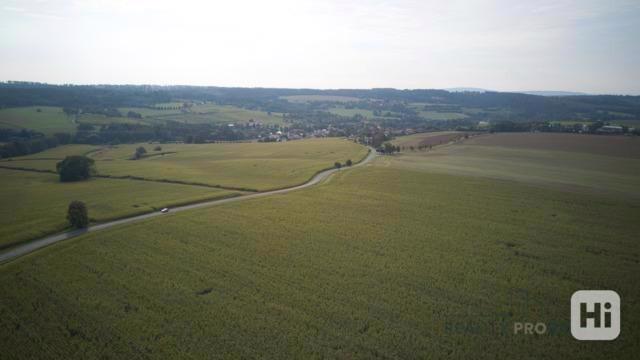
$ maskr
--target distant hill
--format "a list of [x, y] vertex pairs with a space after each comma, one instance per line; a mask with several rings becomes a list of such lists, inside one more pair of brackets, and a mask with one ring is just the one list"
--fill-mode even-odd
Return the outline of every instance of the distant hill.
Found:
[[517, 93], [530, 95], [541, 96], [575, 96], [588, 95], [590, 94], [580, 92], [562, 91], [498, 91], [472, 87], [457, 87], [453, 88], [448, 88], [442, 89], [452, 93], [462, 93], [466, 92], [479, 93], [494, 92]]
[[584, 95], [588, 95], [590, 94], [580, 92], [560, 91], [521, 91], [518, 93], [541, 96], [575, 96]]
[[[332, 106], [357, 108], [394, 116], [382, 116], [385, 126], [414, 127], [428, 116], [430, 120], [455, 114], [457, 126], [470, 126], [480, 121], [540, 122], [579, 119], [583, 121], [609, 121], [621, 119], [640, 120], [640, 96], [596, 95], [582, 95], [576, 92], [555, 91], [499, 92], [481, 88], [465, 87], [443, 89], [399, 89], [385, 88], [363, 89], [333, 89], [241, 88], [202, 86], [164, 86], [126, 85], [56, 85], [21, 82], [0, 82], [0, 108], [36, 106], [63, 107], [72, 112], [81, 109], [85, 112], [101, 113], [109, 109], [138, 107], [145, 109], [152, 108], [157, 104], [180, 101], [210, 102], [269, 113], [285, 114], [314, 130], [309, 123], [311, 116], [320, 123], [312, 126], [327, 126], [345, 119], [334, 119], [325, 111]], [[447, 127], [454, 123], [447, 119]]]
[[475, 92], [480, 93], [489, 92], [493, 90], [481, 89], [483, 88], [465, 87], [457, 87], [453, 88], [449, 88], [443, 89], [449, 92]]

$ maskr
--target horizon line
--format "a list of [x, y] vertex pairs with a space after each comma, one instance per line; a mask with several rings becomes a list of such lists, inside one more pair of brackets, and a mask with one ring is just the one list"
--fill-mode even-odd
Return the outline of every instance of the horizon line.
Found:
[[327, 88], [321, 87], [289, 87], [267, 86], [248, 86], [226, 85], [207, 85], [181, 84], [177, 83], [173, 84], [133, 83], [79, 83], [67, 82], [61, 83], [24, 80], [10, 80], [0, 80], [0, 84], [21, 83], [60, 86], [142, 86], [165, 87], [181, 87], [224, 88], [255, 89], [303, 90], [329, 91], [352, 90], [378, 90], [382, 89], [404, 91], [437, 90], [452, 92], [476, 92], [481, 93], [485, 92], [498, 93], [516, 93], [536, 96], [536, 94], [527, 94], [532, 92], [549, 93], [569, 93], [565, 95], [558, 96], [640, 96], [640, 91], [636, 92], [603, 93], [568, 90], [497, 90], [480, 87], [470, 86], [428, 87], [411, 88], [391, 87], [351, 87], [337, 88], [331, 87]]

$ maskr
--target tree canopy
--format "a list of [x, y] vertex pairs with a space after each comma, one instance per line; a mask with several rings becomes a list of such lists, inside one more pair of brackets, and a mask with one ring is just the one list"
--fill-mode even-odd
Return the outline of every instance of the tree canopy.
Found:
[[89, 219], [88, 212], [86, 205], [80, 201], [72, 201], [69, 205], [67, 215], [67, 219], [72, 226], [76, 228], [83, 228], [87, 227], [89, 223]]
[[94, 160], [85, 156], [73, 155], [75, 156], [68, 156], [56, 165], [57, 171], [60, 176], [60, 181], [65, 182], [79, 181], [89, 179], [94, 171]]
[[141, 146], [137, 148], [134, 154], [134, 159], [136, 159], [136, 160], [140, 158], [145, 154], [147, 153], [146, 149], [143, 147]]

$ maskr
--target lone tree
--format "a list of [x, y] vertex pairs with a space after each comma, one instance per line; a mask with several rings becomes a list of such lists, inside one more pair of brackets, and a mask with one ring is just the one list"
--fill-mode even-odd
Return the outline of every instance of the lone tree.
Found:
[[391, 154], [396, 151], [396, 147], [390, 143], [388, 142], [387, 142], [383, 144], [384, 153], [389, 154]]
[[345, 164], [347, 165], [345, 166], [352, 166], [353, 164], [351, 159], [348, 159]]
[[335, 168], [340, 169], [342, 166], [340, 162], [335, 162], [334, 164]]
[[84, 228], [88, 226], [89, 222], [88, 211], [86, 206], [83, 202], [79, 201], [73, 201], [69, 204], [67, 216], [67, 219], [72, 226], [76, 228]]
[[68, 156], [56, 165], [57, 172], [59, 173], [61, 182], [68, 182], [85, 180], [91, 177], [94, 172], [94, 160], [84, 156]]
[[147, 153], [146, 149], [143, 147], [141, 146], [137, 148], [134, 155], [134, 159], [138, 159], [142, 157], [143, 155]]
[[154, 151], [161, 151], [162, 149], [162, 147], [160, 146], [156, 146], [154, 149]]

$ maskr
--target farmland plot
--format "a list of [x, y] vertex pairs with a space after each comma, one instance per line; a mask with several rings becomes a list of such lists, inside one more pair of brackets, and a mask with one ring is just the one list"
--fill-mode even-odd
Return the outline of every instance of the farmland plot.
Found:
[[[171, 220], [154, 219], [70, 240], [0, 267], [0, 329], [13, 335], [0, 339], [6, 358], [32, 356], [46, 348], [50, 358], [127, 357], [253, 357], [267, 354], [279, 358], [340, 357], [359, 358], [516, 358], [524, 352], [533, 357], [628, 358], [640, 350], [632, 330], [639, 326], [638, 296], [636, 236], [640, 228], [638, 202], [536, 187], [516, 182], [388, 168], [384, 162], [338, 174], [325, 185], [283, 195], [172, 215]], [[568, 302], [574, 290], [607, 287], [621, 293], [624, 318], [621, 338], [611, 342], [576, 342], [568, 331]], [[512, 331], [513, 321], [540, 321], [555, 327], [545, 336], [515, 336]]]
[[94, 221], [101, 221], [153, 211], [166, 206], [231, 196], [234, 192], [210, 188], [127, 180], [95, 179], [88, 181], [72, 183], [60, 183], [57, 175], [12, 170], [0, 169], [0, 248], [60, 231], [68, 227], [66, 213], [69, 203], [74, 200], [80, 200], [87, 204], [89, 215]]
[[[640, 197], [640, 144], [639, 139], [623, 137], [536, 133], [538, 134], [505, 134], [477, 136], [466, 140], [453, 146], [435, 148], [431, 151], [405, 151], [402, 155], [384, 159], [389, 165], [399, 168], [442, 173], [513, 180], [535, 185], [580, 192], [595, 192], [624, 197]], [[402, 142], [405, 137], [395, 140]]]
[[[133, 144], [102, 148], [89, 154], [96, 162], [96, 168], [99, 174], [122, 177], [131, 176], [154, 180], [167, 180], [185, 183], [258, 191], [295, 185], [308, 181], [317, 171], [332, 167], [336, 161], [344, 163], [348, 158], [355, 162], [363, 158], [368, 152], [366, 147], [341, 139], [330, 139], [312, 139], [279, 143], [182, 144]], [[43, 170], [55, 170], [56, 160], [33, 160], [39, 158], [44, 159], [50, 156], [47, 151], [39, 154], [35, 154], [27, 161], [16, 158], [9, 162], [0, 162], [0, 165]], [[146, 147], [147, 153], [141, 160], [130, 160], [138, 146]], [[152, 150], [158, 146], [162, 148], [158, 151]]]

